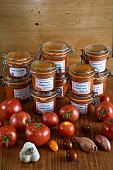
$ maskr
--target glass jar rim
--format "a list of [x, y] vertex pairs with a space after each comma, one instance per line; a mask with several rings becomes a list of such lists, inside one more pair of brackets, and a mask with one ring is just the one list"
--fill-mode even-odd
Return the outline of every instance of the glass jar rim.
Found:
[[8, 77], [7, 75], [3, 77], [2, 80], [5, 85], [9, 85], [7, 84], [12, 85], [18, 85], [16, 86], [21, 85], [26, 83], [30, 83], [31, 81], [31, 79], [27, 77], [21, 78], [23, 79], [18, 79], [14, 78], [14, 79], [9, 77], [9, 75]]

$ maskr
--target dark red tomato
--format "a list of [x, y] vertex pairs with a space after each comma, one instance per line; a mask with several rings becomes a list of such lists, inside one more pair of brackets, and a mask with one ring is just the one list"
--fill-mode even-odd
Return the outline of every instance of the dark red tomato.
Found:
[[0, 121], [0, 127], [4, 126], [4, 122], [1, 118]]
[[17, 141], [17, 133], [15, 129], [13, 127], [9, 126], [2, 126], [0, 129], [0, 146], [3, 147], [8, 148], [13, 146]]
[[43, 145], [49, 140], [50, 136], [50, 130], [47, 126], [42, 123], [30, 123], [27, 127], [26, 125], [25, 136], [27, 140], [28, 141], [33, 143], [37, 146], [39, 146]]
[[73, 123], [66, 121], [64, 122], [62, 122], [58, 127], [58, 132], [61, 136], [66, 138], [70, 137], [74, 134], [75, 130], [75, 128], [73, 124]]
[[110, 97], [106, 94], [102, 94], [104, 95], [100, 96], [100, 103], [104, 102], [105, 101], [110, 102]]
[[45, 125], [49, 127], [53, 127], [57, 125], [58, 125], [59, 119], [56, 113], [52, 112], [46, 112], [42, 115], [41, 120], [41, 122], [45, 124]]
[[10, 125], [16, 129], [16, 130], [21, 132], [25, 130], [26, 125], [28, 125], [30, 123], [31, 119], [30, 115], [26, 112], [22, 111], [15, 113], [10, 117]]
[[95, 111], [95, 112], [97, 119], [102, 120], [100, 121], [104, 121], [110, 118], [113, 118], [113, 105], [109, 102], [105, 101], [105, 102], [100, 103], [96, 106]]
[[13, 98], [9, 98], [11, 99], [7, 99], [3, 101], [0, 105], [0, 113], [2, 116], [3, 117], [8, 119], [12, 116], [11, 115], [17, 112], [22, 111], [22, 106], [18, 100], [19, 99]]
[[108, 138], [109, 139], [113, 139], [113, 119], [109, 119], [105, 121], [102, 123], [102, 134]]
[[68, 121], [74, 123], [79, 117], [79, 110], [77, 109], [78, 108], [70, 104], [67, 105], [65, 105], [60, 109], [59, 114], [60, 118], [61, 116], [62, 121]]
[[73, 150], [71, 150], [67, 152], [66, 157], [67, 161], [75, 161], [77, 158], [77, 153]]

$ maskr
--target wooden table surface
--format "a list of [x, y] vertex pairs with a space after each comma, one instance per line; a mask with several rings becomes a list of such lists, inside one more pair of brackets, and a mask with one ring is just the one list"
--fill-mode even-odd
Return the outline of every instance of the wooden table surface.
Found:
[[[55, 139], [58, 143], [60, 149], [56, 152], [52, 152], [49, 148], [47, 143], [45, 145], [38, 148], [39, 151], [41, 156], [40, 160], [35, 163], [22, 163], [19, 159], [19, 153], [22, 147], [25, 142], [25, 138], [23, 133], [18, 136], [18, 140], [14, 147], [8, 149], [4, 149], [0, 148], [0, 170], [17, 170], [15, 169], [22, 170], [73, 170], [75, 169], [80, 170], [113, 170], [113, 141], [111, 141], [112, 148], [111, 150], [107, 152], [105, 151], [99, 150], [95, 153], [87, 153], [80, 149], [80, 148], [77, 144], [73, 146], [73, 149], [77, 152], [78, 158], [76, 161], [72, 162], [68, 162], [66, 159], [66, 150], [64, 150], [62, 143], [63, 142], [63, 138], [61, 138], [58, 134], [56, 130], [56, 128], [55, 128], [51, 130], [51, 139]], [[77, 136], [86, 136], [92, 139], [93, 140], [94, 139], [94, 135], [102, 133], [101, 132], [101, 127], [102, 123], [97, 121], [94, 114], [94, 110], [91, 111], [93, 112], [86, 114], [88, 115], [81, 115], [79, 119], [75, 122], [75, 126], [76, 130], [74, 135]], [[23, 104], [23, 110], [29, 113], [31, 116], [35, 121], [39, 121], [40, 117], [38, 115], [34, 110], [33, 106], [33, 102], [29, 103], [31, 104], [27, 103]], [[112, 103], [113, 101], [113, 77], [107, 79], [107, 86], [106, 93], [110, 96], [111, 100]], [[59, 100], [57, 102], [57, 106], [56, 113], [58, 113], [60, 108], [65, 104], [69, 103], [69, 100], [67, 96], [65, 99]], [[80, 127], [82, 123], [86, 124], [85, 123], [90, 125], [90, 133], [86, 135], [82, 133]], [[0, 93], [0, 102], [4, 100], [6, 98], [5, 96], [5, 92], [4, 87], [0, 87], [1, 88]], [[8, 124], [8, 121], [5, 120], [5, 124]]]

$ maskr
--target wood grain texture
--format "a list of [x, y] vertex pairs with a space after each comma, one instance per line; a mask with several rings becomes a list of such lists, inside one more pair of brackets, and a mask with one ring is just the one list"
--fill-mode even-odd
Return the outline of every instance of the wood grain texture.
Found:
[[[38, 59], [38, 45], [43, 43], [48, 40], [61, 40], [75, 47], [75, 54], [69, 57], [69, 65], [80, 61], [81, 49], [83, 49], [86, 45], [91, 44], [102, 44], [108, 46], [112, 49], [113, 31], [113, 4], [112, 0], [100, 0], [96, 2], [93, 0], [84, 0], [80, 2], [79, 0], [74, 1], [70, 0], [57, 0], [59, 1], [51, 0], [32, 0], [34, 1], [28, 0], [23, 1], [13, 0], [0, 0], [0, 56], [5, 53], [12, 51], [26, 51], [32, 54]], [[113, 68], [113, 61], [111, 58], [111, 61], [107, 67]], [[2, 75], [2, 69], [0, 72]]]

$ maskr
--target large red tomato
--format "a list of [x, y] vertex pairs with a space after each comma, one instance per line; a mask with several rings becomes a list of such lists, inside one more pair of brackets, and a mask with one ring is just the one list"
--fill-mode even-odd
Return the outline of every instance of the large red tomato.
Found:
[[42, 115], [41, 120], [41, 122], [45, 124], [45, 125], [49, 127], [53, 127], [57, 125], [58, 125], [59, 119], [56, 113], [52, 112], [46, 112]]
[[7, 99], [3, 101], [0, 105], [0, 115], [1, 113], [2, 117], [7, 118], [7, 119], [11, 117], [11, 115], [17, 112], [22, 111], [22, 106], [20, 102], [19, 103], [18, 99], [14, 98], [9, 98], [11, 99]]
[[66, 121], [64, 122], [62, 122], [58, 127], [58, 132], [62, 137], [66, 137], [66, 138], [70, 137], [74, 134], [75, 130], [75, 128], [73, 124], [73, 123]]
[[0, 146], [3, 147], [8, 148], [13, 146], [17, 141], [17, 133], [15, 129], [13, 127], [9, 126], [2, 126], [0, 129]]
[[26, 125], [25, 136], [28, 141], [33, 143], [37, 146], [39, 146], [43, 145], [49, 140], [50, 136], [50, 130], [47, 126], [42, 123], [30, 123], [27, 127]]
[[100, 121], [104, 121], [110, 118], [113, 118], [113, 105], [109, 102], [105, 101], [105, 102], [100, 103], [96, 106], [95, 111], [95, 112], [97, 119], [102, 120]]
[[16, 129], [17, 131], [21, 131], [21, 132], [25, 130], [26, 125], [30, 123], [31, 119], [30, 115], [26, 112], [22, 111], [15, 113], [10, 117], [10, 125]]
[[77, 109], [78, 108], [70, 104], [66, 105], [65, 105], [60, 109], [59, 114], [60, 118], [61, 116], [62, 121], [69, 121], [73, 123], [74, 122], [79, 118], [79, 110]]
[[109, 119], [103, 122], [102, 125], [102, 134], [108, 138], [111, 139], [113, 139], [113, 118], [111, 119]]

